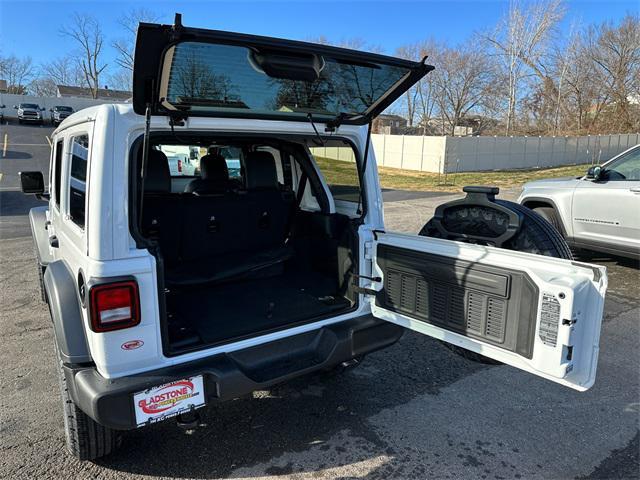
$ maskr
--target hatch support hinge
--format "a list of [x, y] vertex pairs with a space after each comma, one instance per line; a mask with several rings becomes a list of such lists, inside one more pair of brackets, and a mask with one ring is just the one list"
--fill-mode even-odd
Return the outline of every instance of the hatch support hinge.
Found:
[[172, 128], [175, 126], [185, 126], [186, 121], [188, 118], [187, 114], [181, 113], [173, 113], [169, 114], [169, 123]]
[[176, 13], [174, 18], [174, 22], [173, 26], [171, 30], [171, 40], [173, 41], [177, 41], [180, 37], [182, 33], [183, 28], [182, 19], [182, 14], [180, 13]]

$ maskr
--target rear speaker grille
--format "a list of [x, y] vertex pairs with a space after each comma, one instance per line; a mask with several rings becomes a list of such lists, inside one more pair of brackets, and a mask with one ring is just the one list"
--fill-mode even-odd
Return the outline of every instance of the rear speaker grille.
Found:
[[467, 298], [466, 326], [467, 330], [480, 335], [482, 332], [482, 326], [485, 315], [485, 295], [480, 294], [473, 292], [469, 292]]
[[460, 286], [439, 282], [428, 282], [424, 277], [387, 269], [385, 276], [385, 306], [399, 312], [409, 314], [418, 319], [477, 337], [489, 340], [493, 343], [501, 343], [505, 342], [506, 322], [506, 301], [478, 291], [466, 290]]
[[500, 342], [504, 341], [506, 317], [505, 301], [494, 298], [489, 298], [488, 301], [487, 314], [486, 316], [487, 320], [485, 334], [488, 337]]

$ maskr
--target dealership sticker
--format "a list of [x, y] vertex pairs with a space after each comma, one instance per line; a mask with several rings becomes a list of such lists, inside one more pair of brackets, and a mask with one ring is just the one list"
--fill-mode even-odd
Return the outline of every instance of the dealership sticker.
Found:
[[155, 387], [149, 389], [145, 391], [136, 393], [133, 398], [137, 425], [139, 426], [149, 423], [160, 421], [186, 411], [203, 406], [205, 402], [203, 379], [202, 375], [176, 381]]

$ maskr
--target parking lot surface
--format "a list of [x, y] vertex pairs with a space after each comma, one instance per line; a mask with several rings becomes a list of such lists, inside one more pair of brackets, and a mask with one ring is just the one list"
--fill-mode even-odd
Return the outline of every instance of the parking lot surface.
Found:
[[[125, 434], [122, 448], [111, 456], [94, 463], [76, 461], [66, 453], [53, 350], [52, 330], [46, 306], [40, 301], [33, 249], [26, 213], [37, 201], [16, 191], [18, 170], [47, 168], [48, 149], [41, 146], [50, 128], [2, 126], [0, 134], [9, 133], [11, 157], [0, 158], [0, 346], [0, 478], [389, 478], [638, 478], [640, 393], [638, 369], [640, 362], [640, 275], [636, 262], [594, 255], [582, 259], [608, 266], [610, 284], [607, 297], [596, 386], [582, 394], [508, 367], [480, 365], [458, 357], [434, 341], [410, 331], [393, 347], [371, 355], [356, 369], [338, 376], [315, 375], [202, 411], [202, 426], [190, 434], [179, 429], [172, 420]], [[387, 229], [416, 233], [433, 212], [434, 206], [453, 197], [385, 192]], [[506, 191], [504, 197], [513, 199], [517, 192]]]

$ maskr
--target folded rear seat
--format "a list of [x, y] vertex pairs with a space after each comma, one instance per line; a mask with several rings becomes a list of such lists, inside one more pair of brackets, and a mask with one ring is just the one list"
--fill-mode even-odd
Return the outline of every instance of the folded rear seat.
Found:
[[293, 248], [284, 244], [292, 210], [293, 194], [279, 187], [274, 158], [268, 152], [252, 152], [245, 158], [247, 191], [228, 191], [207, 195], [186, 195], [183, 204], [182, 238], [179, 263], [165, 270], [165, 281], [168, 285], [181, 286], [215, 283], [253, 276], [275, 275], [282, 272], [285, 261], [293, 258]]
[[144, 197], [141, 230], [144, 236], [158, 243], [166, 267], [176, 265], [179, 261], [182, 220], [182, 213], [181, 194], [171, 194], [171, 179], [169, 167], [166, 155], [161, 151], [151, 149], [149, 153], [144, 189]]

